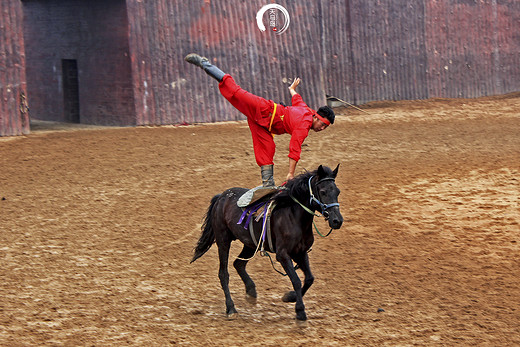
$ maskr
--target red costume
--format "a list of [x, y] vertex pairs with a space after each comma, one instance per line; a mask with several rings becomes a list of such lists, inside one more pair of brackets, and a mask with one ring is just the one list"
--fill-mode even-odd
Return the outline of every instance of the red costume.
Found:
[[[292, 97], [292, 106], [285, 106], [276, 104], [271, 100], [267, 100], [252, 94], [242, 89], [229, 74], [227, 73], [219, 84], [219, 88], [222, 95], [236, 108], [247, 117], [252, 136], [255, 156], [257, 164], [260, 166], [273, 164], [273, 160], [275, 152], [275, 143], [273, 139], [273, 134], [282, 134], [287, 133], [291, 134], [288, 157], [293, 159], [299, 162], [301, 151], [301, 147], [311, 128], [313, 123], [313, 117], [317, 113], [307, 106], [304, 102], [301, 96], [297, 94]], [[273, 117], [273, 110], [275, 113]]]

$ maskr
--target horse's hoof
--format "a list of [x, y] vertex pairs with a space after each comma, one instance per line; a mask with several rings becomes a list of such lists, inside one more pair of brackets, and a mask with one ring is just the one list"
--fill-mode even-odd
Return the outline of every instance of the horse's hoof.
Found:
[[246, 289], [246, 296], [248, 296], [256, 299], [257, 298], [257, 294], [256, 289], [255, 287], [251, 287], [253, 288]]
[[305, 312], [298, 312], [296, 318], [298, 323], [299, 322], [303, 322], [307, 321], [307, 316]]
[[238, 316], [238, 312], [233, 312], [226, 315], [227, 320], [234, 320], [238, 319], [239, 315]]
[[296, 302], [296, 295], [295, 291], [289, 291], [282, 297], [282, 301], [285, 302]]
[[257, 304], [257, 300], [256, 296], [251, 296], [253, 295], [246, 294], [246, 301], [250, 304], [255, 305]]

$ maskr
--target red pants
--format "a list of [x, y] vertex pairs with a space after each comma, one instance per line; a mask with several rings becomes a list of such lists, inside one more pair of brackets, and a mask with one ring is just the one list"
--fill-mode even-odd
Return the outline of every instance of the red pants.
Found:
[[222, 95], [238, 110], [247, 117], [248, 122], [252, 137], [256, 162], [260, 166], [273, 164], [273, 160], [275, 152], [275, 145], [272, 134], [268, 131], [274, 104], [273, 100], [266, 100], [242, 89], [234, 80], [230, 75], [226, 74], [223, 79], [219, 84], [219, 88]]

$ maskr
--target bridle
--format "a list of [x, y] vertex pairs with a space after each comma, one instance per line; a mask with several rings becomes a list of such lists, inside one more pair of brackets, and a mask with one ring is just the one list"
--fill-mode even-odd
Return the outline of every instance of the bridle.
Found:
[[[311, 181], [314, 176], [311, 176], [308, 181], [309, 190], [310, 194], [310, 201], [311, 207], [313, 202], [315, 202], [321, 209], [321, 213], [325, 219], [326, 220], [328, 220], [329, 216], [329, 212], [328, 214], [327, 210], [332, 207], [339, 206], [339, 203], [334, 203], [326, 204], [321, 202], [319, 198], [319, 191], [318, 194], [318, 199], [314, 196], [312, 188]], [[317, 189], [319, 184], [325, 181], [331, 181], [335, 182], [335, 178], [331, 177], [327, 177], [317, 181], [315, 185]]]
[[[339, 206], [339, 203], [323, 204], [319, 199], [314, 196], [312, 189], [311, 181], [314, 176], [311, 176], [308, 181], [309, 190], [310, 198], [310, 206], [314, 202], [320, 206], [321, 210], [321, 215], [317, 214], [313, 211], [301, 203], [291, 194], [289, 194], [291, 198], [305, 210], [305, 211], [314, 216], [320, 217], [323, 216], [325, 220], [329, 220], [329, 214], [326, 210], [332, 207]], [[319, 236], [325, 237], [329, 236], [332, 232], [333, 228], [331, 228], [329, 232], [324, 235], [319, 231], [314, 221], [313, 222], [314, 227]], [[321, 183], [325, 181], [335, 181], [336, 178], [328, 177], [320, 180], [316, 183], [316, 187]]]

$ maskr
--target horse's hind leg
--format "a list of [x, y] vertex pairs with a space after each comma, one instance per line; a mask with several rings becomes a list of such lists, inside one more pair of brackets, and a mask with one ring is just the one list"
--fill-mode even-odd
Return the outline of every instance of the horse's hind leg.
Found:
[[250, 258], [255, 254], [255, 250], [249, 247], [245, 246], [241, 252], [236, 260], [235, 260], [233, 265], [244, 283], [246, 291], [246, 298], [248, 302], [252, 303], [256, 303], [257, 293], [255, 284], [251, 278], [246, 271], [246, 266]]
[[233, 318], [237, 312], [233, 301], [230, 294], [229, 284], [228, 260], [231, 241], [229, 238], [224, 236], [225, 237], [217, 237], [217, 242], [219, 258], [220, 263], [219, 268], [219, 277], [223, 291], [224, 291], [226, 302], [226, 314], [229, 318]]

